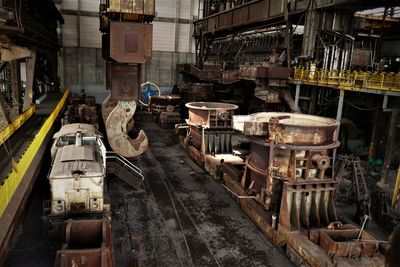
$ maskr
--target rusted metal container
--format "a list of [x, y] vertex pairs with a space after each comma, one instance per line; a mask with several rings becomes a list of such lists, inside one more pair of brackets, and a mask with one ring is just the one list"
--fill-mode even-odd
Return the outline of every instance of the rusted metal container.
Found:
[[189, 111], [189, 125], [202, 126], [205, 128], [232, 128], [232, 118], [234, 111], [238, 109], [238, 105], [224, 103], [212, 102], [193, 102], [185, 104]]
[[348, 224], [343, 226], [339, 229], [316, 229], [310, 231], [310, 240], [316, 244], [320, 245], [329, 255], [338, 257], [359, 258], [363, 256], [372, 257], [378, 254], [379, 246], [379, 241], [377, 240], [371, 235], [364, 230], [360, 235], [360, 229], [352, 225]]
[[109, 53], [111, 58], [118, 62], [125, 63], [145, 63], [151, 58], [152, 54], [152, 46], [153, 24], [148, 24], [129, 22], [118, 22], [112, 21], [110, 24], [110, 49]]
[[69, 219], [66, 224], [65, 237], [65, 242], [63, 245], [62, 249], [57, 251], [56, 258], [54, 266], [59, 267], [66, 266], [71, 267], [80, 266], [95, 267], [99, 266], [110, 267], [115, 266], [112, 242], [111, 227], [109, 220], [105, 218], [101, 220], [75, 220]]
[[108, 12], [125, 13], [144, 15], [151, 15], [155, 16], [155, 0], [108, 0]]
[[283, 113], [258, 113], [245, 116], [233, 116], [234, 128], [248, 135], [250, 142], [250, 154], [246, 160], [244, 172], [232, 165], [223, 164], [223, 179], [230, 191], [237, 194], [242, 208], [247, 214], [275, 243], [281, 245], [286, 242], [286, 253], [297, 265], [318, 266], [381, 266], [384, 258], [378, 252], [379, 242], [366, 232], [350, 225], [343, 225], [338, 220], [333, 196], [338, 182], [332, 176], [333, 171], [326, 171], [332, 168], [330, 152], [339, 145], [336, 134], [339, 129], [339, 123], [331, 119], [299, 114]]
[[232, 117], [235, 110], [238, 109], [238, 105], [224, 103], [210, 102], [193, 102], [185, 104], [189, 111], [189, 117], [188, 121], [189, 127], [189, 134], [188, 138], [193, 146], [200, 150], [203, 155], [208, 154], [230, 153], [232, 151], [231, 136], [233, 134], [232, 123]]
[[263, 204], [267, 210], [279, 209], [279, 223], [289, 230], [307, 228], [311, 226], [326, 225], [336, 220], [336, 214], [333, 203], [333, 194], [336, 183], [332, 178], [326, 175], [326, 170], [331, 167], [331, 160], [329, 152], [339, 145], [336, 134], [340, 124], [332, 119], [300, 114], [267, 112], [243, 116], [233, 116], [233, 122], [234, 128], [249, 136], [250, 144], [250, 154], [246, 162], [246, 171], [241, 184], [246, 187], [247, 191], [256, 196], [256, 200]]
[[289, 113], [267, 112], [262, 112], [244, 116], [233, 116], [233, 128], [242, 132], [246, 135], [255, 136], [262, 136], [268, 139], [273, 137], [276, 143], [280, 143], [296, 145], [308, 145], [313, 146], [318, 145], [322, 146], [337, 145], [336, 135], [336, 131], [338, 131], [339, 123], [335, 120], [327, 118], [309, 115]]

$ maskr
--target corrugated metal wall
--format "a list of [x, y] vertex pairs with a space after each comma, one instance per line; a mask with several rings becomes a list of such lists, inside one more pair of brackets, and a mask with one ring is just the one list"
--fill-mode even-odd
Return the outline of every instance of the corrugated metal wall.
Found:
[[[108, 93], [104, 91], [105, 83], [105, 62], [101, 58], [101, 35], [99, 29], [98, 8], [100, 0], [63, 0], [59, 7], [66, 23], [61, 28], [61, 37], [63, 48], [60, 59], [60, 75], [65, 86], [71, 86], [75, 89], [84, 88], [91, 93], [98, 94], [98, 102]], [[176, 64], [194, 62], [194, 42], [191, 36], [193, 31], [192, 20], [197, 19], [199, 0], [156, 0], [156, 7], [157, 16], [153, 24], [153, 59], [144, 67], [143, 80], [148, 80], [156, 83], [167, 91], [176, 83], [179, 82], [180, 77], [176, 72]], [[93, 78], [85, 77], [92, 74]]]

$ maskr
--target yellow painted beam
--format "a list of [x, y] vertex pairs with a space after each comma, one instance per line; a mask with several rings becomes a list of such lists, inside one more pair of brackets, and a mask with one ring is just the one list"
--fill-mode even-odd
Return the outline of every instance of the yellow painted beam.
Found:
[[392, 200], [392, 208], [395, 209], [397, 204], [399, 200], [399, 196], [400, 182], [400, 166], [397, 173], [397, 176], [395, 186], [393, 193]]
[[51, 129], [58, 116], [68, 97], [70, 93], [69, 88], [64, 94], [62, 98], [54, 110], [47, 119], [44, 123], [39, 131], [19, 161], [16, 166], [9, 175], [0, 186], [0, 218], [10, 201], [14, 193], [25, 174], [35, 156], [36, 153], [41, 146], [44, 140]]
[[20, 114], [13, 122], [9, 124], [0, 131], [0, 145], [1, 145], [13, 134], [32, 116], [35, 112], [35, 105], [32, 105], [31, 107], [27, 109], [24, 113]]

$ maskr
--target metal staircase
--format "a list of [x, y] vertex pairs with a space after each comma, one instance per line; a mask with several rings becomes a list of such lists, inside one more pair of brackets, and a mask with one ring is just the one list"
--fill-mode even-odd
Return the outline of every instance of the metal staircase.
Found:
[[144, 177], [141, 169], [134, 165], [134, 164], [124, 157], [119, 155], [112, 151], [106, 151], [106, 170], [107, 174], [113, 174], [125, 182], [136, 190], [142, 190], [143, 186]]
[[364, 175], [364, 170], [361, 166], [359, 158], [355, 156], [351, 156], [350, 159], [352, 167], [353, 177], [353, 182], [352, 180], [354, 190], [356, 194], [357, 204], [357, 216], [362, 222], [362, 219], [365, 215], [370, 216], [370, 197], [366, 182]]

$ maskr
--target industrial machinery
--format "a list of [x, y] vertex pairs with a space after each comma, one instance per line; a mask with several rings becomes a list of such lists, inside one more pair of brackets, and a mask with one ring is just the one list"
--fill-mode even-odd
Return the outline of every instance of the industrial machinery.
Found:
[[359, 157], [350, 155], [339, 155], [339, 164], [344, 164], [343, 168], [347, 170], [348, 175], [344, 176], [337, 173], [336, 177], [338, 184], [335, 197], [337, 202], [348, 203], [352, 203], [356, 202], [357, 206], [357, 210], [354, 217], [355, 222], [360, 225], [362, 224], [365, 216], [370, 217], [371, 197], [368, 189], [366, 180], [365, 175], [365, 171], [363, 167], [361, 167], [361, 161]]
[[102, 136], [93, 124], [74, 123], [64, 125], [53, 137], [51, 152], [52, 165], [48, 177], [50, 188], [51, 199], [44, 202], [44, 227], [48, 229], [48, 233], [51, 238], [65, 237], [63, 246], [56, 254], [55, 266], [114, 266], [114, 262], [110, 218], [110, 205], [106, 197], [106, 150], [102, 140]]
[[[303, 114], [275, 112], [262, 112], [249, 115], [233, 115], [234, 105], [223, 106], [222, 103], [187, 103], [189, 110], [187, 148], [188, 154], [211, 174], [215, 174], [208, 167], [207, 158], [220, 153], [226, 153], [219, 163], [223, 173], [223, 186], [237, 199], [243, 210], [268, 237], [277, 245], [285, 245], [286, 255], [299, 266], [382, 266], [384, 257], [379, 252], [379, 241], [364, 230], [369, 216], [364, 216], [361, 228], [340, 221], [336, 211], [334, 196], [337, 182], [334, 178], [332, 153], [340, 145], [338, 138], [339, 122], [333, 119]], [[233, 154], [231, 137], [239, 132], [250, 142], [250, 150], [245, 160], [235, 162], [230, 160], [229, 154]], [[219, 127], [232, 132], [220, 134], [217, 130]]]
[[96, 130], [95, 125], [82, 123], [65, 124], [53, 137], [53, 143], [51, 149], [52, 166], [48, 178], [50, 183], [51, 197], [50, 201], [46, 201], [44, 213], [51, 218], [62, 218], [73, 216], [98, 216], [108, 215], [110, 207], [106, 200], [106, 186], [105, 179], [106, 175], [111, 174], [122, 180], [129, 185], [135, 190], [141, 190], [144, 178], [141, 170], [124, 158], [112, 152], [107, 152], [102, 139], [102, 134]]
[[238, 124], [234, 124], [235, 129], [239, 130], [249, 137], [251, 143], [249, 156], [246, 161], [244, 174], [240, 182], [242, 187], [268, 210], [274, 211], [280, 223], [288, 229], [299, 229], [313, 225], [327, 225], [337, 219], [333, 203], [333, 192], [336, 182], [328, 176], [327, 170], [331, 167], [329, 151], [339, 146], [335, 136], [339, 125], [335, 120], [320, 117], [287, 113], [256, 113], [249, 116], [245, 116], [245, 120]]
[[340, 123], [335, 120], [316, 116], [287, 113], [263, 112], [249, 115], [233, 116], [233, 125], [235, 129], [243, 133], [250, 141], [250, 153], [245, 162], [244, 168], [227, 163], [223, 163], [224, 181], [227, 189], [238, 198], [242, 208], [253, 221], [261, 228], [263, 232], [277, 244], [286, 244], [286, 253], [295, 263], [310, 266], [381, 266], [383, 262], [382, 256], [378, 253], [379, 241], [364, 231], [367, 215], [364, 219], [361, 229], [349, 224], [344, 224], [338, 220], [334, 200], [334, 194], [337, 182], [333, 177], [332, 168], [332, 151], [339, 146], [337, 135]]
[[115, 266], [112, 246], [110, 204], [107, 196], [106, 175], [111, 174], [121, 179], [136, 190], [142, 189], [143, 176], [141, 170], [124, 158], [112, 152], [107, 152], [100, 133], [93, 124], [77, 123], [63, 125], [53, 137], [53, 143], [51, 149], [52, 166], [48, 176], [50, 187], [51, 199], [44, 202], [44, 226], [48, 228], [50, 237], [55, 238], [63, 236], [65, 240], [61, 250], [57, 251], [55, 266]]
[[136, 109], [141, 91], [141, 72], [142, 64], [146, 63], [151, 57], [152, 51], [152, 22], [155, 15], [155, 0], [129, 0], [125, 1], [115, 0], [102, 0], [99, 7], [100, 25], [100, 30], [103, 34], [102, 38], [103, 42], [103, 57], [107, 60], [106, 77], [106, 88], [111, 91], [111, 96], [102, 104], [112, 110], [105, 120], [108, 141], [113, 150], [124, 157], [135, 157], [145, 152], [148, 146], [148, 140], [146, 135], [142, 129], [136, 139], [131, 139], [128, 135], [129, 128], [127, 125], [131, 121]]
[[50, 185], [51, 195], [51, 199], [47, 205], [48, 209], [47, 212], [50, 217], [63, 217], [79, 214], [98, 214], [102, 216], [104, 212], [109, 211], [109, 206], [105, 201], [105, 175], [106, 153], [101, 134], [97, 131], [93, 125], [76, 123], [65, 125], [53, 137], [54, 141], [51, 149], [52, 159], [52, 167], [48, 177]]
[[153, 96], [149, 99], [149, 103], [148, 107], [150, 112], [152, 113], [153, 118], [156, 121], [158, 121], [161, 128], [167, 128], [174, 129], [175, 125], [181, 122], [181, 115], [179, 112], [181, 102], [181, 98], [176, 95], [166, 95], [162, 96]]
[[233, 134], [232, 119], [234, 112], [238, 107], [232, 104], [212, 102], [191, 102], [186, 104], [186, 106], [189, 110], [188, 129], [187, 139], [186, 141], [189, 146], [193, 158], [195, 158], [197, 163], [201, 165], [204, 163], [206, 154], [212, 154], [212, 155], [224, 153], [232, 153], [231, 140], [231, 135]]

